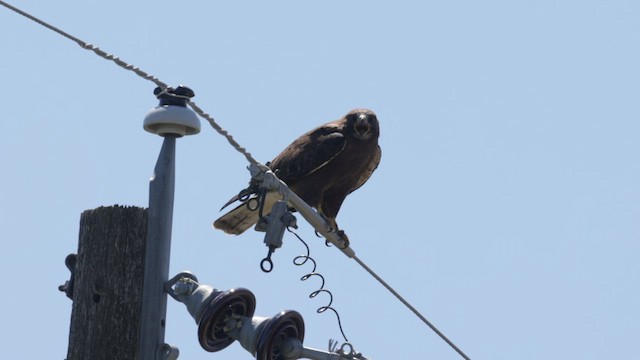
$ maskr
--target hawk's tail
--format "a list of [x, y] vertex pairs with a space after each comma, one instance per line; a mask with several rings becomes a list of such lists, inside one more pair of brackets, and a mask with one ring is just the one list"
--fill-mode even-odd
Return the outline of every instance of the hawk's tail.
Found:
[[[221, 230], [228, 234], [239, 235], [257, 223], [259, 219], [259, 211], [256, 209], [253, 210], [247, 206], [247, 202], [256, 198], [252, 198], [244, 202], [219, 218], [213, 223], [214, 228]], [[265, 216], [269, 214], [273, 205], [278, 201], [280, 197], [277, 192], [267, 192], [263, 209], [263, 215]]]

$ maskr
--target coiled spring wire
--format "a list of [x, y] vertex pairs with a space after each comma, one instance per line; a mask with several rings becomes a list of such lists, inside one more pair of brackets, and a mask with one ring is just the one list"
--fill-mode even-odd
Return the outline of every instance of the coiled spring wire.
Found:
[[300, 278], [301, 281], [305, 281], [313, 277], [317, 277], [321, 279], [321, 283], [320, 287], [309, 294], [309, 298], [313, 298], [322, 293], [329, 295], [329, 303], [316, 309], [317, 313], [323, 313], [329, 310], [335, 314], [340, 332], [345, 341], [348, 342], [348, 340], [343, 329], [340, 316], [337, 310], [332, 307], [333, 300], [333, 296], [332, 292], [324, 288], [325, 284], [325, 280], [324, 276], [316, 271], [317, 265], [316, 261], [310, 256], [310, 249], [306, 242], [294, 231], [288, 227], [287, 230], [291, 233], [305, 246], [306, 254], [297, 256], [293, 259], [293, 264], [297, 266], [302, 266], [310, 261], [313, 265], [311, 272], [306, 274]]
[[[314, 258], [310, 254], [310, 249], [307, 243], [293, 230], [291, 226], [286, 226], [287, 231], [294, 235], [303, 245], [305, 249], [305, 254], [297, 256], [293, 259], [293, 264], [297, 266], [302, 266], [308, 262], [311, 262], [313, 266], [311, 272], [306, 274], [299, 279], [305, 281], [313, 277], [318, 277], [321, 281], [320, 287], [309, 294], [309, 298], [314, 298], [322, 293], [329, 295], [329, 300], [327, 304], [317, 308], [316, 312], [320, 314], [330, 310], [335, 314], [340, 332], [346, 343], [349, 341], [345, 334], [342, 325], [340, 316], [337, 310], [332, 306], [333, 300], [333, 293], [329, 290], [325, 289], [325, 279], [323, 275], [317, 272], [317, 264]], [[267, 190], [259, 186], [251, 185], [249, 187], [241, 191], [237, 197], [240, 201], [246, 201], [247, 208], [252, 211], [258, 211], [260, 220], [268, 223], [268, 218], [263, 214], [266, 195]], [[261, 261], [260, 266], [263, 271], [269, 273], [273, 268], [273, 264], [271, 259], [271, 255], [275, 249], [270, 247], [267, 257]], [[329, 247], [329, 242], [325, 244]], [[257, 195], [252, 198], [251, 195]], [[320, 235], [316, 232], [316, 236]]]

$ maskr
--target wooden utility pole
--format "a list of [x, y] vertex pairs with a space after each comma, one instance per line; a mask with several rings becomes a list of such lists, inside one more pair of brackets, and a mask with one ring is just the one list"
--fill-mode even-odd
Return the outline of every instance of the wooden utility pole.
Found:
[[139, 337], [140, 331], [145, 251], [145, 242], [147, 231], [147, 210], [139, 207], [116, 206], [85, 210], [81, 215], [78, 250], [72, 295], [73, 301], [67, 360], [114, 360], [138, 359]]

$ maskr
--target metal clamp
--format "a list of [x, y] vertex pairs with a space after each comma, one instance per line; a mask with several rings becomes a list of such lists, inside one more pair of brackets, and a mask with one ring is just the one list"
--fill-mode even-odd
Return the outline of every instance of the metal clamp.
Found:
[[70, 273], [70, 279], [63, 284], [58, 287], [59, 291], [64, 292], [69, 299], [73, 300], [74, 287], [75, 279], [75, 274], [77, 262], [77, 254], [69, 254], [65, 259], [65, 266], [69, 269]]
[[352, 344], [348, 342], [342, 344], [339, 349], [337, 349], [338, 341], [330, 339], [329, 342], [329, 350], [331, 353], [335, 353], [343, 357], [341, 358], [355, 360], [353, 359], [364, 360], [370, 360], [364, 356], [360, 352], [356, 352]]
[[278, 200], [273, 206], [269, 215], [264, 219], [265, 223], [258, 227], [258, 229], [266, 232], [264, 242], [269, 249], [266, 257], [260, 262], [261, 269], [265, 272], [271, 272], [273, 269], [273, 263], [271, 260], [271, 256], [276, 249], [282, 247], [283, 241], [284, 231], [289, 227], [297, 228], [295, 216], [288, 210], [288, 206], [286, 202], [282, 200]]

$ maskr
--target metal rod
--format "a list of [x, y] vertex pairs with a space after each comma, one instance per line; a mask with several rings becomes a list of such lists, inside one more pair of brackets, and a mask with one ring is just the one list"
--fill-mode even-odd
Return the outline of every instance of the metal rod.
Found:
[[175, 155], [176, 135], [166, 135], [150, 183], [147, 236], [145, 254], [144, 277], [140, 337], [139, 360], [160, 360], [164, 343], [167, 296], [163, 289], [164, 283], [168, 280], [174, 198], [175, 176]]

